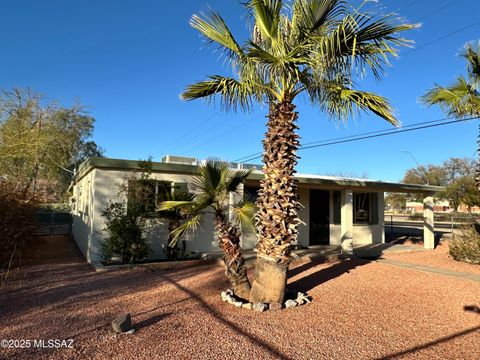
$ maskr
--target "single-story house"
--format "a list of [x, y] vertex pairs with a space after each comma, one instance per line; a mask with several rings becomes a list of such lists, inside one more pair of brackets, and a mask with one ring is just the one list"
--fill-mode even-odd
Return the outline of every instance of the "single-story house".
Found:
[[[322, 245], [337, 245], [347, 249], [353, 245], [381, 243], [385, 242], [384, 223], [384, 192], [415, 193], [422, 193], [424, 198], [424, 243], [427, 248], [434, 248], [433, 194], [443, 189], [431, 186], [404, 184], [361, 179], [297, 174], [300, 201], [304, 208], [298, 213], [305, 225], [299, 228], [298, 244], [303, 246]], [[80, 165], [74, 180], [71, 203], [73, 218], [73, 233], [75, 241], [88, 262], [95, 263], [102, 261], [102, 244], [106, 236], [104, 219], [101, 215], [109, 200], [119, 201], [119, 188], [128, 176], [141, 171], [138, 161], [95, 157], [91, 157]], [[160, 186], [169, 186], [174, 191], [193, 191], [192, 178], [198, 166], [201, 162], [194, 158], [166, 156], [160, 162], [153, 162], [151, 178]], [[188, 252], [211, 252], [218, 251], [217, 243], [214, 238], [213, 219], [209, 219], [207, 215], [196, 234], [186, 242]], [[259, 187], [259, 182], [262, 178], [261, 166], [238, 164], [230, 164], [234, 169], [253, 168], [251, 173], [244, 184], [240, 185], [238, 191], [229, 197], [232, 204], [242, 198], [254, 198]], [[166, 245], [168, 232], [166, 222], [159, 224], [149, 231], [148, 238], [153, 252], [148, 256], [152, 259], [166, 258], [162, 246]], [[256, 235], [252, 232], [242, 235], [242, 246], [246, 249], [253, 249], [256, 243]]]

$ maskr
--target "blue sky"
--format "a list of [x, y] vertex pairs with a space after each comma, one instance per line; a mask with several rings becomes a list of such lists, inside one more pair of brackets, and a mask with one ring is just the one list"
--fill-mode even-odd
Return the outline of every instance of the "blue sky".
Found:
[[[191, 15], [210, 8], [220, 11], [238, 39], [248, 36], [243, 8], [238, 1], [206, 0], [173, 1], [137, 0], [112, 1], [76, 0], [19, 0], [0, 2], [0, 88], [28, 87], [67, 106], [79, 100], [96, 119], [95, 141], [106, 149], [106, 157], [141, 159], [151, 156], [157, 161], [165, 154], [192, 156], [202, 158], [213, 156], [231, 160], [261, 151], [261, 141], [265, 131], [266, 109], [258, 109], [250, 114], [222, 112], [220, 108], [200, 101], [186, 103], [179, 99], [179, 94], [186, 85], [212, 74], [224, 74], [228, 70], [217, 52], [203, 43], [198, 33], [187, 24]], [[319, 174], [341, 174], [393, 181], [401, 180], [406, 169], [415, 166], [414, 160], [401, 150], [410, 151], [421, 164], [439, 163], [450, 157], [472, 157], [476, 149], [477, 121], [450, 125], [379, 138], [300, 151], [299, 172]], [[446, 84], [464, 72], [465, 64], [458, 54], [466, 42], [480, 39], [480, 23], [465, 30], [417, 50], [402, 49], [399, 59], [393, 61], [383, 81], [377, 84], [370, 74], [358, 84], [362, 89], [375, 91], [389, 98], [404, 125], [442, 118], [442, 112], [435, 108], [426, 108], [418, 102], [418, 97], [435, 83]], [[385, 12], [400, 10], [400, 15], [409, 21], [420, 21], [423, 27], [405, 35], [418, 47], [479, 21], [480, 2], [469, 0], [406, 0], [400, 1], [386, 0], [377, 5]], [[364, 115], [345, 125], [332, 122], [304, 99], [298, 99], [300, 134], [302, 143], [346, 136], [389, 128], [388, 124], [376, 117]]]

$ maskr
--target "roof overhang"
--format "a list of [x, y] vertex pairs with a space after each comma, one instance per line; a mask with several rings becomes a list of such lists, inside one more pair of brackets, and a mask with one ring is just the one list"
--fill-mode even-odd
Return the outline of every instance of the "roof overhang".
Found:
[[[433, 194], [438, 192], [445, 191], [445, 187], [426, 185], [408, 184], [378, 181], [379, 180], [361, 179], [301, 174], [297, 174], [296, 178], [300, 184], [303, 184], [308, 187], [326, 187], [332, 189], [343, 189], [347, 188], [357, 190], [369, 190], [402, 193], [414, 193]], [[96, 157], [90, 157], [80, 165], [75, 178], [75, 183], [95, 168], [109, 170], [132, 171], [140, 171], [139, 161]], [[152, 172], [188, 174], [194, 174], [198, 166], [192, 165], [178, 164], [157, 162], [152, 162]], [[261, 171], [253, 171], [246, 180], [250, 182], [256, 183], [264, 178]]]

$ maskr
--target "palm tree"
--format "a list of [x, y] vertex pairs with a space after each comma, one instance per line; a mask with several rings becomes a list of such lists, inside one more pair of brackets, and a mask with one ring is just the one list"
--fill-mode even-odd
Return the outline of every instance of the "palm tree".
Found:
[[[164, 250], [168, 259], [177, 260], [179, 255], [178, 241], [175, 241], [173, 234], [176, 229], [181, 226], [182, 222], [188, 219], [188, 215], [180, 208], [173, 208], [161, 211], [159, 213], [161, 218], [168, 220], [168, 229], [169, 233], [168, 238], [168, 244]], [[163, 201], [182, 202], [189, 202], [194, 200], [195, 194], [188, 192], [174, 192], [168, 191], [169, 189], [162, 188], [161, 198]], [[185, 245], [183, 242], [183, 253], [185, 249]]]
[[[208, 211], [213, 212], [215, 223], [215, 230], [219, 245], [224, 254], [223, 259], [226, 270], [226, 274], [236, 295], [244, 299], [248, 299], [250, 292], [250, 283], [248, 279], [240, 242], [241, 231], [240, 225], [247, 225], [253, 221], [254, 209], [253, 204], [241, 202], [235, 206], [229, 205], [230, 194], [237, 191], [238, 186], [246, 179], [250, 172], [246, 170], [240, 171], [229, 169], [226, 163], [218, 162], [209, 162], [199, 167], [193, 181], [195, 196], [194, 201], [165, 201], [160, 203], [158, 211], [171, 211], [178, 208], [188, 218], [171, 232], [172, 246], [186, 233], [196, 231], [202, 218]], [[230, 214], [234, 215], [235, 222], [230, 220]]]
[[292, 241], [296, 240], [300, 220], [297, 213], [300, 207], [294, 175], [298, 157], [296, 153], [299, 146], [294, 100], [301, 94], [306, 94], [307, 98], [332, 118], [344, 120], [360, 111], [372, 112], [394, 125], [398, 124], [387, 100], [379, 95], [355, 88], [354, 75], [363, 73], [368, 67], [376, 78], [380, 79], [389, 55], [396, 55], [395, 45], [406, 45], [407, 41], [398, 36], [400, 32], [416, 27], [412, 25], [398, 23], [397, 18], [392, 14], [378, 17], [359, 9], [350, 9], [344, 0], [294, 0], [287, 3], [280, 0], [249, 0], [245, 5], [252, 22], [250, 38], [241, 45], [235, 39], [222, 17], [217, 12], [191, 18], [191, 24], [211, 43], [220, 47], [232, 65], [233, 76], [212, 75], [208, 80], [189, 85], [180, 97], [186, 100], [219, 97], [223, 108], [250, 110], [254, 103], [268, 104], [269, 110], [266, 135], [264, 141], [264, 177], [257, 202], [259, 209], [256, 216], [256, 224], [258, 236], [256, 276], [252, 286], [250, 300], [270, 303], [283, 301]]
[[[480, 44], [467, 43], [465, 49], [461, 56], [467, 60], [467, 69], [468, 77], [459, 76], [452, 85], [445, 87], [436, 85], [421, 97], [422, 102], [429, 105], [439, 105], [443, 111], [449, 115], [460, 119], [468, 117], [480, 117]], [[476, 185], [480, 191], [480, 164], [477, 162], [476, 177]], [[480, 135], [477, 144], [478, 144], [480, 154]]]

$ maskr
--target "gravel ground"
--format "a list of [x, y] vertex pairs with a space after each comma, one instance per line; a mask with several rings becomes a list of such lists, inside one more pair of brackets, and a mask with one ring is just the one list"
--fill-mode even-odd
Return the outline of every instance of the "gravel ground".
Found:
[[[444, 240], [438, 244], [434, 251], [409, 252], [401, 253], [386, 253], [382, 254], [382, 257], [388, 259], [392, 259], [409, 263], [424, 265], [460, 272], [464, 272], [476, 274], [480, 274], [480, 265], [470, 264], [454, 260], [448, 253], [448, 240]], [[404, 244], [412, 245], [413, 243], [404, 242]]]
[[[96, 273], [83, 262], [30, 266], [0, 294], [0, 339], [74, 339], [73, 349], [0, 349], [0, 359], [264, 359], [480, 359], [480, 314], [464, 311], [464, 305], [480, 306], [480, 284], [433, 274], [428, 274], [361, 260], [348, 260], [343, 262], [325, 264], [307, 261], [292, 269], [288, 288], [308, 292], [313, 298], [313, 303], [297, 308], [273, 312], [261, 313], [235, 308], [221, 301], [219, 293], [228, 286], [220, 266], [199, 266], [178, 270], [157, 270], [141, 269]], [[110, 333], [108, 324], [117, 313], [132, 312], [136, 332], [132, 335], [115, 336]]]

